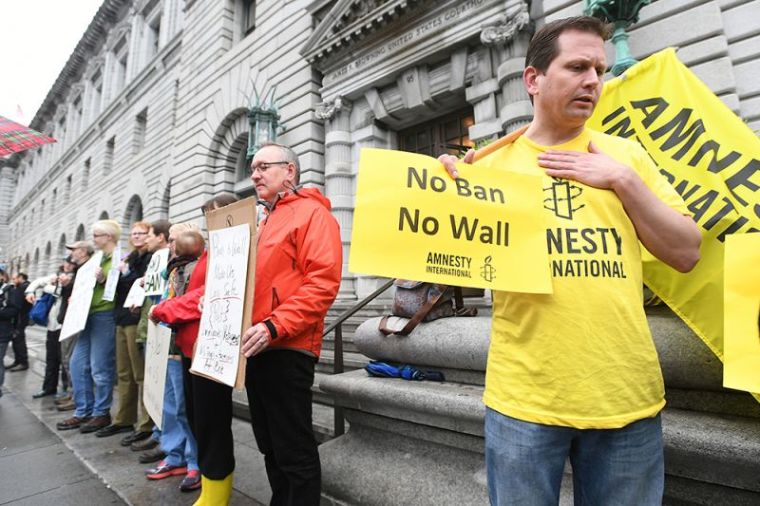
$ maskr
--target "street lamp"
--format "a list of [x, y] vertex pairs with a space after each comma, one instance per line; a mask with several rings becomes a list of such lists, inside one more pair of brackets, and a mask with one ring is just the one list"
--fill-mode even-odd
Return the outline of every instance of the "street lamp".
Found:
[[585, 6], [584, 13], [614, 24], [614, 30], [611, 40], [614, 45], [617, 59], [611, 69], [613, 75], [618, 76], [637, 62], [631, 55], [626, 30], [633, 24], [637, 22], [641, 8], [649, 4], [652, 0], [584, 0]]
[[[264, 143], [276, 141], [277, 134], [277, 130], [279, 126], [280, 115], [274, 101], [274, 87], [262, 100], [254, 87], [255, 101], [251, 106], [248, 112], [249, 128], [247, 158], [251, 159], [258, 150]], [[267, 96], [271, 95], [268, 105], [267, 103]]]

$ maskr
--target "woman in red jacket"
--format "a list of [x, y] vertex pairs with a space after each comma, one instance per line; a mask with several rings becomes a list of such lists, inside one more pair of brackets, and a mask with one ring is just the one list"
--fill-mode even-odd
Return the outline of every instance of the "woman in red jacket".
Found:
[[[205, 284], [207, 261], [207, 251], [200, 256], [190, 277], [185, 294], [165, 301], [153, 308], [152, 316], [161, 321], [176, 326], [176, 343], [182, 353], [183, 374], [187, 415], [190, 426], [197, 443], [199, 465], [202, 477], [202, 494], [196, 504], [202, 504], [212, 497], [223, 495], [228, 485], [232, 485], [232, 473], [235, 467], [233, 439], [231, 428], [232, 414], [232, 388], [228, 386], [189, 372], [193, 354], [193, 350], [199, 329], [201, 315], [199, 303], [205, 291]], [[237, 201], [236, 197], [230, 194], [222, 194], [208, 201], [202, 208], [204, 212], [220, 208]]]

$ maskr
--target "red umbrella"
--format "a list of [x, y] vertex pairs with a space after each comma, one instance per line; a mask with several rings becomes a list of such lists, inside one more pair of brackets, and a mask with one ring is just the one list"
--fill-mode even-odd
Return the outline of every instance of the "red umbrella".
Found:
[[0, 115], [0, 156], [2, 156], [35, 148], [48, 143], [53, 143], [57, 141], [52, 138], [8, 119]]

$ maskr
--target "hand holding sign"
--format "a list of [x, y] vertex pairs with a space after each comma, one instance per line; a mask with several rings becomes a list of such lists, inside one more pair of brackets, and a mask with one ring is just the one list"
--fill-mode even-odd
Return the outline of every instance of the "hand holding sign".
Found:
[[[361, 154], [349, 271], [454, 285], [534, 293], [552, 293], [542, 204], [543, 198], [540, 177], [511, 171], [498, 167], [454, 165], [458, 177], [453, 180], [448, 177], [441, 162], [423, 155], [376, 149], [363, 149]], [[440, 157], [450, 166], [453, 158]]]

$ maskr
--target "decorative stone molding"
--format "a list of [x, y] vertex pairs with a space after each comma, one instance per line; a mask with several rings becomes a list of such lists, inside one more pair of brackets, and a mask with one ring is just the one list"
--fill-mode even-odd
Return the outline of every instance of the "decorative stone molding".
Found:
[[[109, 33], [106, 45], [109, 50], [113, 50], [117, 44], [121, 41], [124, 36], [128, 38], [132, 28], [132, 21], [128, 15], [127, 17], [114, 27]], [[129, 42], [127, 40], [127, 45]]]
[[[84, 75], [87, 80], [90, 80], [98, 70], [104, 68], [105, 60], [104, 56], [101, 54], [91, 59], [88, 64], [87, 69]], [[102, 75], [102, 69], [101, 72]]]
[[80, 82], [72, 85], [68, 93], [67, 102], [72, 102], [79, 96], [84, 96], [84, 92], [85, 88], [84, 84]]
[[512, 9], [512, 12], [505, 15], [495, 22], [484, 26], [480, 38], [482, 43], [486, 45], [496, 45], [505, 44], [511, 41], [515, 36], [519, 32], [530, 24], [530, 17], [527, 3], [520, 1], [519, 4]]
[[352, 103], [344, 98], [339, 96], [332, 101], [328, 101], [320, 103], [315, 110], [315, 115], [317, 119], [324, 120], [330, 120], [338, 113], [342, 111], [350, 112], [352, 108]]

